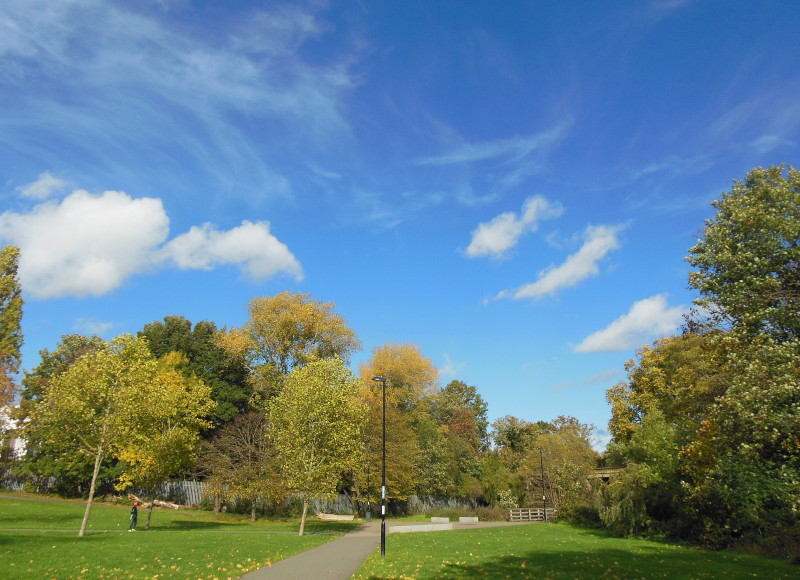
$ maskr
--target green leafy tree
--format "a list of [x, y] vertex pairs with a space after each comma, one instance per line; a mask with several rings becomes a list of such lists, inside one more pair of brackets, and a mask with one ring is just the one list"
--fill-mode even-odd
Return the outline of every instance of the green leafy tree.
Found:
[[23, 343], [23, 337], [21, 325], [23, 302], [17, 274], [19, 257], [19, 249], [14, 246], [4, 246], [0, 252], [0, 407], [8, 405], [14, 397], [16, 384], [15, 377], [20, 365], [21, 357], [20, 350]]
[[186, 362], [180, 366], [186, 377], [196, 376], [211, 388], [212, 398], [216, 404], [210, 418], [214, 426], [218, 427], [232, 420], [238, 415], [248, 411], [252, 388], [248, 381], [247, 369], [240, 359], [232, 358], [215, 342], [218, 332], [215, 323], [208, 321], [201, 321], [193, 325], [189, 320], [181, 316], [166, 316], [163, 321], [158, 321], [145, 325], [138, 335], [147, 339], [151, 352], [156, 358], [160, 358], [172, 352], [179, 352], [187, 358]]
[[[129, 455], [133, 472], [143, 468], [136, 464], [149, 460], [147, 453], [134, 453], [135, 448], [141, 450], [147, 439], [160, 437], [166, 415], [178, 426], [188, 421], [202, 422], [197, 417], [209, 411], [208, 389], [199, 383], [194, 385], [188, 397], [171, 397], [159, 362], [151, 356], [146, 340], [124, 335], [108, 343], [104, 347], [80, 357], [66, 370], [51, 381], [46, 392], [36, 403], [30, 415], [30, 429], [43, 432], [51, 449], [61, 449], [56, 460], [69, 463], [76, 457], [89, 458], [93, 464], [92, 474], [86, 508], [78, 536], [85, 535], [103, 458]], [[173, 408], [162, 410], [158, 399], [163, 396]], [[168, 379], [175, 383], [176, 373], [172, 373]]]
[[488, 449], [488, 406], [475, 387], [458, 380], [453, 380], [432, 397], [431, 412], [439, 425], [448, 427], [449, 432], [461, 438], [477, 453]]
[[725, 545], [737, 537], [791, 537], [791, 527], [798, 522], [797, 511], [800, 507], [800, 345], [797, 341], [778, 341], [764, 334], [746, 342], [734, 334], [723, 338], [727, 351], [724, 365], [730, 377], [730, 388], [710, 406], [707, 419], [703, 421], [694, 440], [681, 451], [687, 509], [690, 522], [703, 541], [716, 546]]
[[224, 328], [217, 334], [216, 343], [231, 356], [246, 365], [252, 385], [267, 400], [281, 391], [283, 380], [292, 370], [313, 360], [337, 357], [347, 362], [351, 353], [361, 347], [356, 334], [347, 324], [343, 316], [333, 311], [333, 302], [321, 302], [312, 298], [307, 294], [283, 292], [274, 296], [252, 298], [248, 306], [249, 318], [242, 327], [228, 329]]
[[[18, 467], [22, 475], [29, 477], [38, 482], [51, 482], [47, 488], [64, 496], [81, 495], [91, 479], [93, 467], [93, 459], [85, 456], [72, 456], [67, 462], [61, 459], [62, 450], [58, 437], [50, 437], [44, 425], [31, 424], [29, 414], [47, 392], [52, 381], [66, 371], [81, 357], [106, 347], [106, 343], [100, 337], [71, 334], [62, 336], [56, 348], [52, 351], [45, 349], [40, 350], [41, 362], [30, 371], [25, 371], [20, 390], [20, 404], [14, 413], [26, 442], [26, 452]], [[115, 478], [118, 474], [117, 463], [113, 458], [105, 458], [102, 464], [99, 479], [103, 481]]]
[[358, 382], [339, 357], [310, 361], [304, 366], [298, 366], [290, 373], [280, 394], [270, 401], [269, 412], [274, 442], [280, 461], [282, 475], [287, 489], [302, 496], [303, 506], [299, 535], [303, 535], [310, 497], [333, 497], [344, 474], [356, 470], [362, 458], [362, 430], [366, 409], [359, 396]]
[[780, 340], [800, 338], [800, 171], [782, 166], [753, 169], [743, 181], [735, 181], [732, 189], [712, 204], [717, 210], [714, 218], [706, 221], [702, 237], [690, 251], [688, 261], [694, 269], [689, 276], [689, 284], [702, 295], [697, 304], [751, 335], [765, 332]]
[[535, 447], [530, 447], [523, 458], [519, 471], [521, 478], [527, 485], [529, 503], [538, 504], [542, 497], [546, 497], [548, 506], [559, 509], [590, 505], [592, 502], [591, 489], [588, 478], [598, 464], [599, 454], [592, 449], [590, 438], [593, 426], [581, 423], [576, 418], [561, 416], [550, 423], [551, 427], [546, 433], [542, 433], [535, 439]]

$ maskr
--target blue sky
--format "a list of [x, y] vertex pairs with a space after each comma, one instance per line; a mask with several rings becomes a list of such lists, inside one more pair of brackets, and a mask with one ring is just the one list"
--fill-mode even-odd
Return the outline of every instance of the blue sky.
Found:
[[24, 368], [36, 366], [39, 348], [53, 348], [61, 335], [79, 331], [109, 338], [172, 314], [234, 327], [245, 320], [248, 299], [289, 290], [334, 302], [364, 343], [353, 368], [385, 342], [414, 343], [441, 371], [442, 386], [454, 377], [476, 386], [489, 405], [490, 420], [510, 414], [532, 421], [570, 415], [597, 426], [598, 447], [603, 445], [609, 413], [604, 390], [624, 378], [624, 362], [653, 338], [674, 333], [691, 301], [684, 258], [713, 209], [708, 204], [754, 167], [797, 161], [800, 138], [800, 11], [794, 1], [670, 0], [544, 2], [504, 2], [339, 0], [328, 2], [26, 0], [0, 3], [0, 241], [22, 247], [20, 275], [26, 300]]

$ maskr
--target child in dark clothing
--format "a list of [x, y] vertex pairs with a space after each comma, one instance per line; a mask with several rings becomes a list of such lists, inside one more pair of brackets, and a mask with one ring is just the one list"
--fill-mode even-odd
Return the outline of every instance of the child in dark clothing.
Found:
[[138, 501], [133, 504], [130, 514], [130, 522], [129, 531], [136, 531], [135, 529], [137, 524], [138, 514], [138, 507], [139, 503]]

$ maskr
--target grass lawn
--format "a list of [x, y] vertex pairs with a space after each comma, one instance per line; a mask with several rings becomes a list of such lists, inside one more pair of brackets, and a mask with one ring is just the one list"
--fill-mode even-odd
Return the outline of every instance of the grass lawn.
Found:
[[172, 578], [218, 579], [237, 578], [248, 571], [324, 543], [357, 526], [359, 522], [325, 522], [310, 520], [305, 528], [309, 535], [298, 537], [299, 520], [250, 522], [246, 517], [197, 511], [155, 509], [149, 530], [144, 530], [148, 511], [140, 509], [138, 531], [127, 534], [130, 506], [93, 505], [87, 536], [77, 538], [85, 503], [72, 501], [45, 501], [12, 494], [0, 494], [0, 577], [4, 580], [25, 579]]
[[387, 537], [386, 558], [382, 561], [379, 554], [371, 555], [353, 578], [362, 580], [415, 578], [420, 579], [518, 578], [555, 579], [649, 579], [658, 578], [681, 579], [743, 578], [800, 579], [800, 567], [785, 562], [727, 552], [713, 552], [654, 542], [609, 537], [605, 532], [571, 527], [565, 524], [533, 524], [520, 526], [408, 534], [392, 534]]

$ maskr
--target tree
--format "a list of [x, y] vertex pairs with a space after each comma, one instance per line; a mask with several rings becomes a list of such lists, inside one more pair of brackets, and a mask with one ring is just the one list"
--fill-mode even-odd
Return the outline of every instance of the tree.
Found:
[[351, 353], [361, 347], [356, 334], [347, 324], [343, 316], [334, 312], [332, 302], [324, 303], [313, 299], [307, 294], [283, 292], [275, 296], [253, 298], [248, 305], [249, 318], [241, 328], [222, 329], [217, 337], [217, 344], [231, 356], [242, 361], [247, 366], [253, 386], [267, 399], [280, 392], [283, 379], [295, 368], [304, 365], [313, 360], [338, 357], [346, 363]]
[[[91, 479], [93, 468], [93, 459], [85, 456], [73, 457], [68, 461], [59, 460], [63, 450], [59, 442], [59, 437], [50, 437], [44, 425], [30, 424], [31, 411], [48, 391], [52, 381], [66, 371], [81, 357], [106, 347], [106, 343], [100, 337], [71, 334], [62, 336], [54, 351], [43, 349], [39, 352], [41, 359], [40, 363], [30, 371], [25, 371], [20, 390], [20, 403], [14, 414], [26, 442], [26, 449], [24, 457], [19, 468], [24, 475], [32, 476], [36, 481], [50, 481], [48, 488], [62, 495], [72, 495], [80, 492]], [[100, 479], [104, 480], [116, 477], [115, 461], [106, 459], [101, 466]]]
[[[557, 509], [583, 506], [591, 503], [590, 488], [587, 477], [598, 464], [599, 454], [591, 448], [590, 437], [594, 426], [581, 423], [576, 418], [561, 416], [549, 423], [551, 426], [547, 433], [541, 433], [535, 440], [535, 445], [528, 449], [521, 463], [519, 472], [528, 489], [529, 501], [535, 502], [543, 496], [548, 497], [548, 505]], [[542, 473], [544, 467], [544, 478]]]
[[310, 361], [304, 366], [298, 366], [287, 376], [283, 391], [269, 402], [269, 415], [273, 428], [273, 439], [280, 461], [282, 475], [287, 488], [302, 497], [303, 507], [299, 535], [303, 535], [310, 497], [326, 497], [334, 495], [344, 473], [353, 471], [358, 467], [362, 456], [362, 428], [366, 410], [359, 397], [358, 382], [338, 357]]
[[279, 477], [279, 466], [274, 446], [270, 437], [270, 427], [264, 412], [252, 411], [238, 416], [219, 430], [212, 439], [206, 442], [202, 465], [209, 474], [209, 480], [215, 488], [224, 488], [230, 495], [236, 495], [250, 502], [251, 510], [251, 520], [255, 521], [257, 506], [271, 500], [275, 501], [286, 496]]
[[248, 411], [252, 389], [247, 380], [247, 370], [241, 360], [229, 357], [225, 351], [214, 342], [218, 333], [215, 322], [201, 321], [193, 325], [189, 320], [182, 316], [166, 316], [163, 321], [157, 321], [145, 325], [138, 335], [146, 338], [152, 353], [157, 359], [174, 351], [186, 356], [187, 361], [179, 366], [187, 378], [194, 374], [211, 388], [212, 398], [217, 404], [209, 418], [214, 426], [218, 427], [232, 420], [238, 415]]
[[800, 171], [782, 166], [753, 169], [743, 181], [735, 181], [732, 189], [711, 205], [717, 209], [715, 217], [706, 221], [703, 236], [691, 250], [687, 260], [694, 269], [689, 276], [689, 285], [700, 292], [701, 297], [696, 303], [751, 335], [764, 332], [782, 340], [800, 338]]
[[[435, 393], [438, 386], [438, 370], [432, 363], [431, 359], [424, 357], [417, 345], [390, 343], [373, 349], [371, 359], [359, 366], [361, 376], [365, 385], [370, 385], [371, 378], [375, 376], [385, 376], [390, 387], [387, 392], [387, 402], [396, 406], [404, 411], [413, 412], [425, 401]], [[367, 393], [373, 396], [379, 390], [367, 387]]]
[[626, 362], [627, 380], [617, 384], [607, 391], [607, 400], [611, 406], [612, 414], [609, 424], [609, 431], [616, 442], [625, 442], [629, 439], [648, 414], [656, 410], [674, 427], [684, 443], [691, 439], [714, 401], [728, 389], [728, 382], [721, 363], [724, 356], [719, 339], [720, 333], [716, 331], [703, 334], [688, 334], [658, 339], [651, 345], [646, 345], [637, 351], [637, 358]]
[[736, 537], [782, 537], [790, 533], [791, 526], [797, 524], [797, 510], [800, 505], [800, 461], [800, 341], [776, 341], [772, 336], [760, 335], [747, 342], [732, 334], [723, 338], [727, 350], [724, 365], [730, 378], [730, 388], [710, 406], [707, 418], [702, 422], [693, 441], [682, 450], [681, 455], [689, 523], [698, 531], [703, 541], [716, 546], [724, 546]]
[[[200, 431], [210, 426], [206, 418], [216, 405], [211, 398], [211, 389], [194, 375], [187, 376], [182, 368], [187, 362], [181, 353], [171, 352], [159, 358], [154, 377], [148, 382], [139, 385], [138, 405], [120, 405], [119, 410], [123, 425], [128, 427], [114, 447], [115, 456], [127, 464], [115, 487], [120, 491], [134, 486], [152, 490], [158, 485], [195, 461], [200, 447]], [[153, 503], [151, 504], [145, 529], [149, 529]]]
[[[386, 451], [387, 465], [386, 490], [387, 500], [397, 499], [404, 500], [415, 492], [420, 459], [420, 451], [418, 437], [409, 417], [393, 405], [387, 404], [386, 413]], [[363, 463], [354, 474], [354, 484], [357, 491], [363, 494], [365, 500], [374, 503], [379, 503], [382, 468], [382, 401], [380, 396], [372, 396], [366, 399], [367, 408], [364, 425], [363, 442]], [[381, 384], [369, 383], [378, 387], [378, 393]]]
[[424, 357], [417, 345], [390, 343], [373, 349], [371, 358], [359, 366], [362, 398], [367, 402], [369, 412], [366, 431], [367, 459], [371, 473], [380, 474], [382, 467], [382, 442], [383, 384], [374, 382], [372, 377], [381, 376], [386, 379], [386, 471], [387, 499], [407, 499], [418, 486], [418, 477], [422, 475], [422, 466], [432, 466], [436, 458], [424, 456], [438, 448], [426, 439], [430, 431], [423, 427], [430, 420], [428, 403], [438, 386], [438, 371], [429, 358]]
[[465, 440], [476, 453], [488, 449], [488, 405], [478, 392], [476, 387], [468, 385], [462, 381], [452, 380], [433, 397], [431, 404], [431, 412], [439, 425], [448, 427], [449, 432]]
[[19, 248], [12, 246], [4, 246], [0, 252], [0, 407], [7, 405], [13, 400], [15, 389], [15, 376], [19, 368], [21, 357], [20, 350], [23, 343], [21, 324], [23, 301], [21, 294], [21, 290], [17, 275], [19, 256]]
[[[69, 463], [77, 456], [92, 459], [93, 467], [87, 505], [78, 536], [85, 534], [101, 466], [105, 456], [129, 455], [134, 471], [137, 464], [149, 460], [146, 454], [135, 454], [130, 450], [141, 449], [149, 438], [158, 438], [166, 423], [174, 423], [178, 429], [187, 422], [202, 425], [201, 416], [209, 411], [208, 390], [199, 381], [184, 395], [169, 392], [174, 388], [180, 392], [182, 383], [174, 372], [164, 376], [164, 368], [151, 356], [146, 340], [124, 335], [105, 344], [102, 348], [81, 357], [66, 370], [51, 381], [46, 392], [35, 404], [30, 417], [30, 427], [46, 434], [48, 444], [61, 450], [57, 460]], [[163, 407], [158, 400], [163, 397], [166, 403]]]

